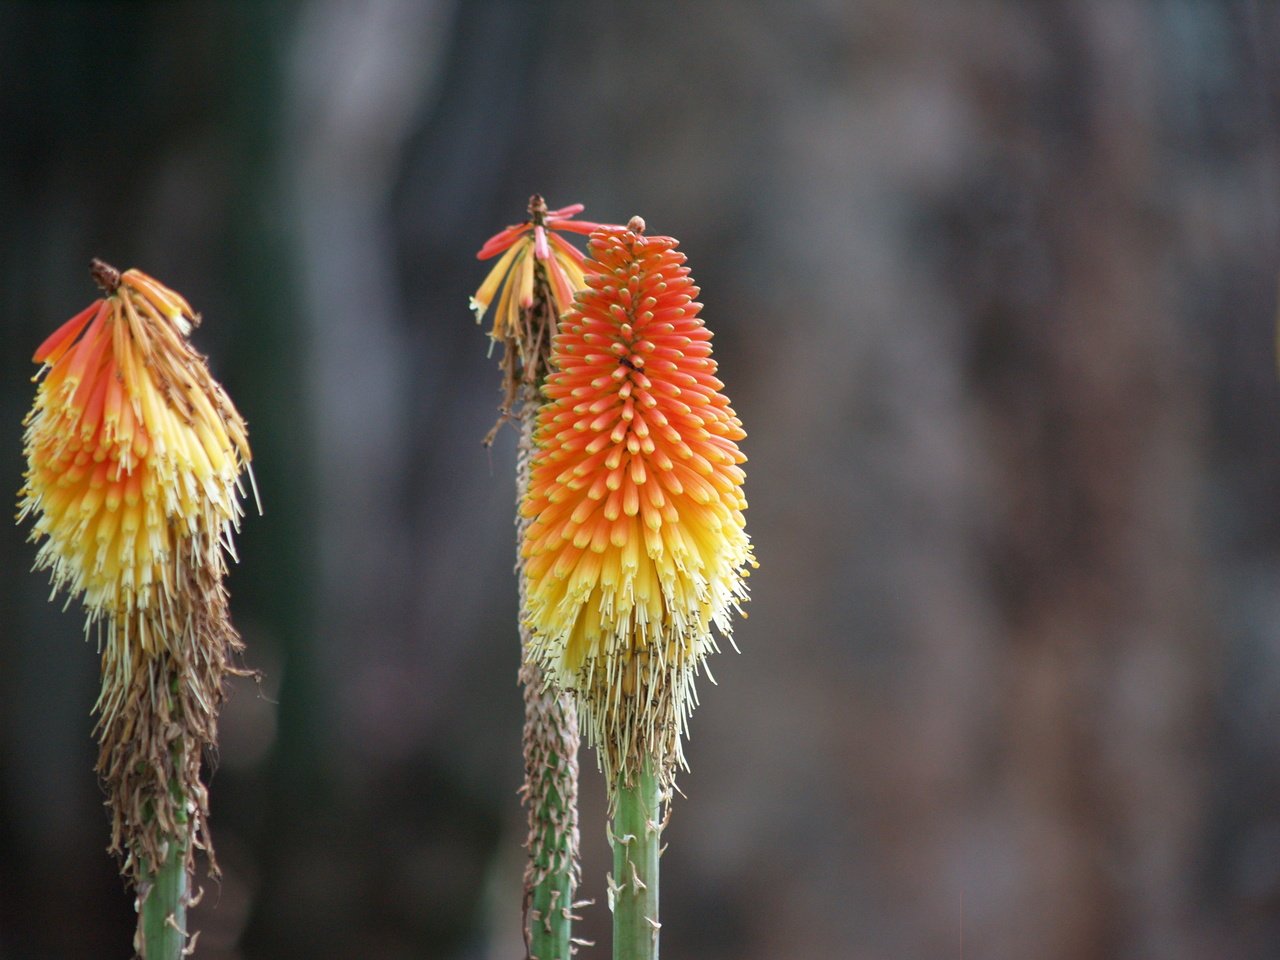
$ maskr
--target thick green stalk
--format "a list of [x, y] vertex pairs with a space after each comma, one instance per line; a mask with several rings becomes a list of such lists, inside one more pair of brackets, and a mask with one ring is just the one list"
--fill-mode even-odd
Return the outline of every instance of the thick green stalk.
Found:
[[[531, 900], [526, 921], [528, 925], [528, 957], [532, 960], [569, 960], [572, 949], [572, 935], [571, 908], [574, 886], [568, 870], [556, 870], [544, 861], [533, 861], [543, 873], [541, 882], [534, 884], [530, 890]], [[555, 850], [555, 838], [549, 835], [549, 828], [545, 828], [541, 846], [544, 851], [551, 851], [554, 856], [563, 854]], [[541, 811], [536, 815], [545, 823], [558, 814], [554, 809], [550, 811]]]
[[[141, 960], [181, 960], [187, 945], [186, 909], [190, 901], [188, 894], [188, 830], [190, 821], [185, 801], [181, 772], [187, 766], [183, 739], [180, 735], [169, 744], [169, 753], [175, 772], [170, 781], [167, 799], [172, 818], [181, 833], [167, 837], [163, 859], [158, 866], [149, 864], [153, 872], [148, 878], [149, 886], [142, 886], [145, 897], [139, 907], [138, 938], [135, 947]], [[176, 670], [169, 671], [168, 717], [180, 714], [179, 694], [181, 690], [181, 678]]]
[[165, 860], [154, 875], [140, 908], [138, 953], [142, 960], [181, 960], [186, 943], [187, 878], [185, 848], [182, 842], [175, 839], [170, 842]]
[[657, 960], [659, 953], [659, 872], [660, 838], [663, 825], [662, 791], [651, 764], [647, 762], [629, 786], [626, 782], [626, 772], [620, 775], [616, 790], [613, 826], [610, 837], [614, 854], [614, 869], [610, 884], [611, 902], [613, 913], [613, 960]]

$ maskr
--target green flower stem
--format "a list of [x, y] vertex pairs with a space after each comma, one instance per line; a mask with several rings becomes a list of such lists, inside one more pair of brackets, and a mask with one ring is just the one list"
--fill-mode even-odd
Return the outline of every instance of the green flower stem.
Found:
[[155, 875], [140, 908], [138, 952], [142, 960], [181, 960], [186, 943], [187, 878], [185, 848], [181, 841], [175, 839], [170, 842], [166, 858]]
[[[186, 909], [189, 904], [187, 866], [187, 828], [189, 824], [180, 774], [175, 773], [169, 784], [169, 799], [181, 835], [169, 837], [164, 859], [154, 871], [139, 910], [138, 942], [136, 948], [142, 960], [181, 960], [187, 945]], [[168, 714], [172, 717], [179, 712], [178, 697], [181, 680], [177, 672], [170, 670]], [[175, 772], [183, 770], [183, 741], [180, 737], [170, 742], [170, 755]]]
[[[575, 850], [564, 824], [573, 822], [576, 814], [556, 786], [554, 778], [548, 776], [540, 807], [531, 813], [531, 828], [536, 835], [530, 845], [533, 874], [538, 878], [527, 893], [530, 899], [527, 915], [528, 956], [537, 960], [569, 960], [572, 949], [572, 909], [575, 890]], [[544, 770], [554, 773], [564, 764], [576, 763], [576, 758], [546, 757]]]
[[613, 960], [657, 960], [659, 953], [659, 871], [660, 839], [663, 823], [661, 789], [650, 763], [646, 762], [643, 769], [628, 786], [625, 773], [620, 775], [615, 798], [615, 810], [610, 838], [614, 854], [614, 869], [610, 887], [613, 916]]
[[[579, 877], [577, 802], [578, 782], [578, 731], [576, 707], [569, 696], [548, 687], [542, 669], [533, 661], [525, 658], [520, 671], [525, 703], [523, 746], [525, 766], [524, 800], [529, 809], [528, 861], [524, 878], [524, 930], [528, 960], [570, 960], [575, 942], [572, 935], [574, 898]], [[522, 426], [518, 447], [517, 480], [518, 502], [527, 492], [538, 397], [535, 387], [524, 385], [521, 396]], [[526, 586], [522, 560], [518, 560], [522, 648], [527, 650], [532, 637], [527, 626]], [[518, 542], [523, 542], [529, 520], [518, 515]]]

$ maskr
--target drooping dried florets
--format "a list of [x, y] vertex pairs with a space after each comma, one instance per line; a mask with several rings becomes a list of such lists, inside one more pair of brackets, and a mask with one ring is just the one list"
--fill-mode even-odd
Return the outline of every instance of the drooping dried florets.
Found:
[[602, 228], [590, 236], [584, 291], [560, 323], [539, 418], [531, 488], [522, 510], [532, 520], [523, 544], [534, 649], [555, 682], [576, 692], [582, 716], [612, 789], [619, 775], [630, 781], [648, 757], [666, 784], [683, 761], [681, 739], [696, 698], [693, 678], [716, 644], [711, 626], [729, 636], [732, 613], [746, 597], [746, 568], [755, 564], [744, 522], [742, 427], [722, 390], [693, 282], [672, 237], [645, 237], [638, 217], [626, 228]]

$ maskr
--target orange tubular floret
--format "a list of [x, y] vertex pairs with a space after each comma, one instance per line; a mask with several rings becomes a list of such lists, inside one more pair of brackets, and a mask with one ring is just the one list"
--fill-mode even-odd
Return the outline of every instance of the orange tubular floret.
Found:
[[483, 260], [488, 259], [507, 249], [521, 237], [529, 228], [528, 222], [509, 226], [502, 231], [490, 238], [476, 255], [477, 259]]
[[552, 232], [547, 235], [550, 242], [558, 251], [569, 258], [580, 267], [585, 263], [585, 255], [571, 244], [559, 237], [556, 233]]
[[583, 234], [589, 234], [600, 228], [600, 224], [587, 221], [580, 221], [555, 218], [547, 220], [547, 226], [552, 229]]
[[33, 355], [33, 362], [53, 365], [71, 346], [92, 317], [105, 309], [104, 301], [98, 300], [63, 324], [40, 345]]

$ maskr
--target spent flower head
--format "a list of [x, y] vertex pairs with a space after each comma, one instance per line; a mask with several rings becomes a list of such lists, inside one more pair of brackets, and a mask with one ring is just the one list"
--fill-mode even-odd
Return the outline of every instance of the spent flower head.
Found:
[[244, 421], [186, 337], [201, 320], [183, 297], [138, 270], [119, 271], [95, 260], [92, 274], [106, 294], [60, 327], [35, 352], [38, 385], [34, 405], [24, 422], [27, 466], [18, 519], [35, 518], [31, 538], [40, 543], [35, 566], [50, 570], [54, 590], [81, 598], [89, 626], [96, 626], [102, 657], [102, 689], [98, 703], [99, 765], [114, 813], [113, 848], [125, 853], [125, 873], [137, 877], [147, 862], [153, 869], [171, 838], [204, 843], [205, 792], [199, 778], [201, 750], [216, 740], [216, 715], [230, 656], [242, 646], [229, 620], [223, 577], [241, 512], [241, 477], [251, 458]]

